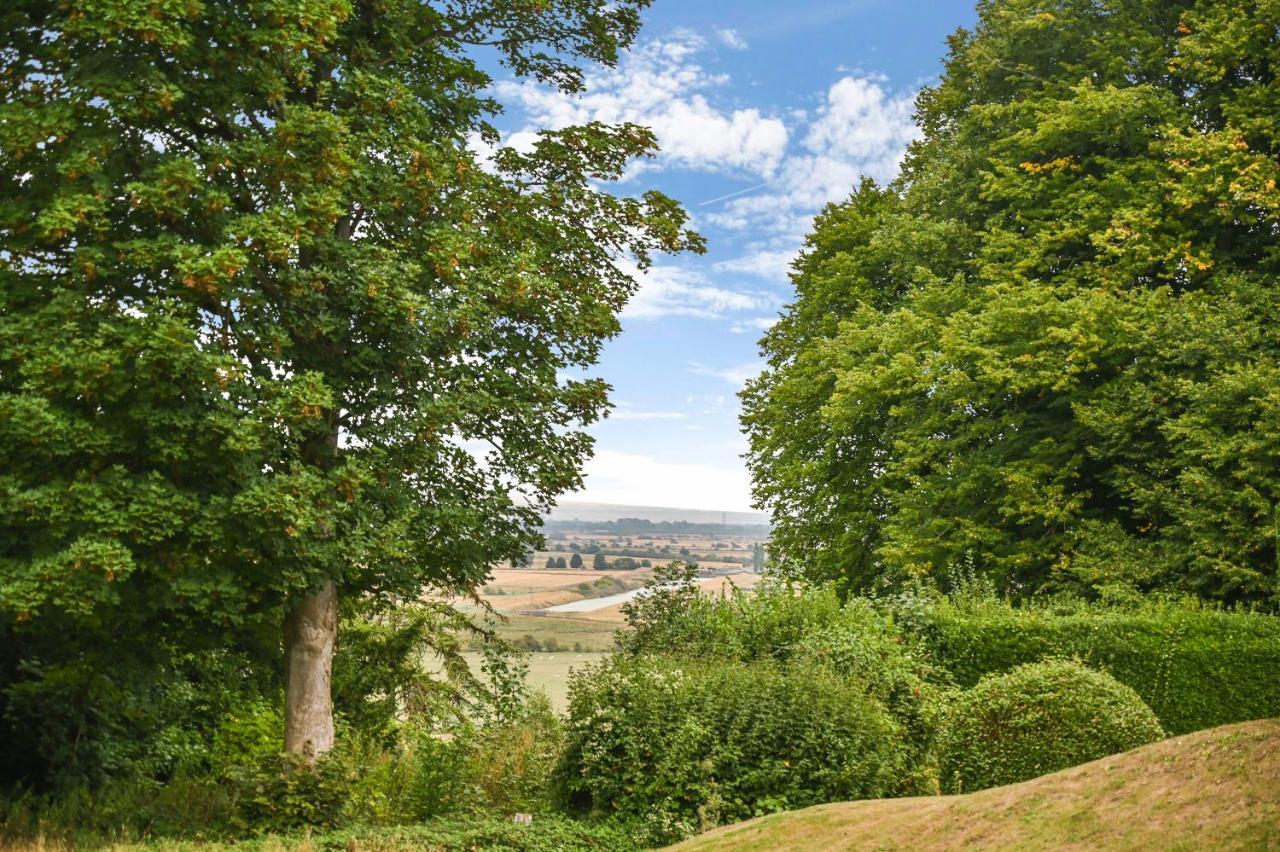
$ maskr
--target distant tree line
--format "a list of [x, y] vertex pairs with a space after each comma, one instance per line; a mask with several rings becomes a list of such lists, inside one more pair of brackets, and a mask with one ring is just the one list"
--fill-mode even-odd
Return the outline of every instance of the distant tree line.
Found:
[[544, 534], [570, 531], [604, 533], [616, 535], [737, 535], [767, 537], [771, 527], [767, 524], [730, 524], [669, 521], [655, 522], [638, 518], [622, 518], [614, 521], [586, 521], [574, 520], [545, 522], [542, 529]]

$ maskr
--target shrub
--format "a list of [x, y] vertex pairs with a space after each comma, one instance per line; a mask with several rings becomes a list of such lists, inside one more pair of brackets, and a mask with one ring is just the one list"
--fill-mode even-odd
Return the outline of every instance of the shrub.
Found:
[[1174, 736], [1220, 725], [1280, 716], [1280, 618], [1254, 613], [1226, 611], [1190, 602], [1145, 602], [1126, 607], [1061, 602], [1016, 607], [992, 598], [963, 598], [957, 601], [937, 600], [916, 609], [910, 616], [927, 646], [932, 660], [951, 674], [959, 686], [971, 686], [984, 676], [1048, 658], [1077, 658], [1093, 668], [1104, 670], [1137, 692], [1155, 712], [1165, 730]]
[[229, 710], [222, 718], [214, 733], [209, 751], [208, 762], [211, 773], [215, 778], [227, 777], [239, 768], [262, 765], [276, 759], [281, 751], [284, 735], [282, 700], [273, 701], [263, 698], [244, 703]]
[[907, 763], [896, 721], [860, 682], [807, 663], [785, 668], [775, 663], [689, 662], [663, 658], [615, 658], [575, 674], [571, 679], [566, 751], [560, 778], [570, 805], [577, 809], [645, 818], [669, 837], [717, 824], [828, 801], [884, 795], [893, 790]]
[[691, 566], [675, 564], [658, 570], [651, 592], [623, 606], [631, 631], [618, 634], [619, 649], [634, 656], [652, 655], [744, 661], [772, 660], [784, 666], [816, 663], [863, 685], [868, 694], [884, 704], [899, 722], [911, 769], [894, 792], [906, 794], [937, 792], [932, 745], [936, 731], [940, 691], [918, 645], [904, 637], [891, 616], [862, 598], [841, 604], [833, 589], [799, 589], [783, 584], [764, 582], [752, 594], [736, 589], [718, 598], [708, 597], [690, 582], [696, 574]]
[[848, 602], [830, 622], [809, 632], [791, 649], [794, 659], [818, 662], [837, 674], [864, 683], [867, 694], [883, 703], [900, 725], [903, 748], [908, 756], [909, 771], [894, 792], [901, 794], [930, 794], [938, 792], [935, 741], [940, 721], [943, 689], [935, 682], [939, 674], [925, 664], [915, 643], [906, 640], [890, 618], [876, 610], [865, 600], [854, 599]]
[[474, 794], [486, 813], [546, 812], [551, 806], [551, 781], [564, 745], [563, 726], [543, 692], [531, 697], [517, 717], [503, 724], [497, 724], [478, 732], [468, 758], [467, 777], [474, 788]]
[[984, 677], [975, 687], [959, 695], [947, 712], [947, 721], [940, 739], [941, 773], [944, 786], [949, 792], [964, 792], [1022, 781], [1144, 745], [1165, 736], [1154, 713], [1135, 691], [1103, 672], [1094, 671], [1074, 661], [1054, 660], [1019, 666], [1008, 673]]
[[304, 827], [335, 828], [347, 822], [347, 806], [358, 771], [346, 750], [338, 750], [322, 757], [312, 770], [304, 767], [297, 756], [280, 755], [255, 765], [237, 768], [232, 776], [236, 813], [233, 823], [242, 831], [248, 833], [286, 832]]
[[787, 660], [809, 634], [840, 619], [841, 604], [833, 591], [808, 589], [800, 592], [788, 586], [763, 583], [750, 594], [736, 588], [718, 598], [706, 596], [696, 584], [697, 567], [683, 562], [657, 568], [648, 592], [622, 605], [630, 631], [618, 634], [619, 649], [631, 654], [681, 654], [743, 660], [771, 659]]

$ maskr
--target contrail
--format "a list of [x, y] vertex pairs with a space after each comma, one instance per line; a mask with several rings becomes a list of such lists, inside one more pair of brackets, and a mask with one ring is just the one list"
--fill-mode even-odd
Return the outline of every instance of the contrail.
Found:
[[768, 186], [777, 182], [780, 178], [775, 179], [728, 194], [706, 201], [700, 203], [696, 206], [700, 207], [728, 200], [757, 190]]

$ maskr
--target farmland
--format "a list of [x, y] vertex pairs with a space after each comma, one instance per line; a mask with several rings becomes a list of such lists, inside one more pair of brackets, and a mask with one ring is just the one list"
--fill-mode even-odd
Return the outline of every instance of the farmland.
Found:
[[[504, 568], [495, 570], [489, 584], [484, 588], [481, 599], [498, 613], [501, 619], [495, 626], [500, 636], [529, 651], [529, 685], [532, 689], [545, 691], [556, 709], [562, 711], [566, 707], [568, 675], [572, 670], [601, 659], [613, 646], [614, 633], [625, 626], [621, 602], [590, 611], [570, 614], [531, 614], [558, 604], [604, 598], [628, 589], [641, 589], [653, 571], [614, 572], [572, 571], [548, 571]], [[707, 594], [726, 593], [733, 585], [747, 589], [753, 588], [759, 580], [759, 575], [739, 573], [702, 579], [699, 584]], [[464, 654], [474, 672], [478, 672], [482, 656], [476, 649]], [[479, 608], [459, 602], [459, 606], [478, 612]]]
[[[487, 606], [499, 616], [494, 626], [499, 635], [529, 652], [529, 686], [546, 691], [557, 710], [563, 708], [569, 671], [594, 661], [613, 648], [615, 631], [624, 627], [624, 596], [643, 588], [654, 577], [654, 567], [674, 561], [697, 562], [704, 575], [698, 583], [707, 595], [725, 594], [733, 587], [753, 589], [761, 577], [749, 570], [757, 549], [762, 547], [767, 530], [760, 525], [717, 525], [666, 520], [655, 523], [633, 519], [619, 521], [558, 521], [547, 529], [547, 547], [533, 554], [526, 567], [495, 566], [486, 584], [478, 590], [482, 607], [464, 597], [451, 601], [463, 610], [479, 616]], [[610, 566], [623, 559], [650, 563], [646, 567], [591, 569], [598, 554]], [[568, 565], [576, 554], [584, 562], [584, 569], [547, 568], [547, 563]], [[466, 654], [475, 672], [481, 658], [476, 647]], [[552, 608], [582, 604], [572, 612], [554, 612]], [[634, 509], [610, 507], [616, 518]]]

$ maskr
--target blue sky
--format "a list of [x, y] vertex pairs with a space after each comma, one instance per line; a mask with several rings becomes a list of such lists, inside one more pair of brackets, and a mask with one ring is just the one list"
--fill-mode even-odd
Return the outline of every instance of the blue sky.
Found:
[[639, 165], [617, 190], [634, 193], [653, 186], [682, 201], [710, 245], [706, 256], [659, 259], [623, 316], [623, 333], [609, 344], [597, 372], [614, 386], [615, 414], [594, 428], [597, 455], [587, 468], [586, 489], [566, 500], [741, 511], [750, 507], [750, 484], [741, 456], [747, 446], [739, 428], [737, 390], [761, 367], [756, 341], [792, 295], [786, 271], [818, 209], [847, 195], [861, 175], [890, 178], [915, 131], [911, 117], [914, 94], [939, 74], [948, 33], [974, 22], [973, 0], [655, 0], [637, 43], [616, 70], [592, 72], [586, 93], [572, 99], [530, 83], [500, 79], [495, 88], [507, 111], [500, 123], [508, 144], [520, 146], [538, 129], [594, 120], [629, 121], [654, 127], [663, 150], [655, 161]]

